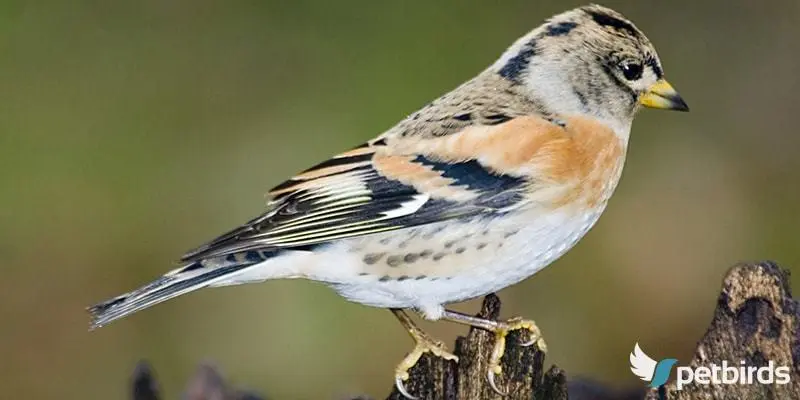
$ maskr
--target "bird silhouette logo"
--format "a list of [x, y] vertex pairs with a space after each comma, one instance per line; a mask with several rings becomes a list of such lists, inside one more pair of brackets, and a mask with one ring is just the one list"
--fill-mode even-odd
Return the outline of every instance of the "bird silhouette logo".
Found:
[[669, 377], [672, 367], [677, 363], [678, 359], [668, 358], [657, 361], [645, 354], [637, 342], [629, 358], [632, 372], [641, 379], [649, 382], [649, 387], [656, 388], [666, 383]]

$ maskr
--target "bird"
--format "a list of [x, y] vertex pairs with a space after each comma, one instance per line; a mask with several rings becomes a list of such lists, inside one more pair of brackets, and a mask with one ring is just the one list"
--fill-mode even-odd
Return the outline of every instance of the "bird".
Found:
[[643, 107], [688, 112], [687, 104], [667, 80], [654, 46], [639, 28], [619, 12], [595, 3], [556, 14], [515, 41], [493, 63], [460, 85], [406, 116], [386, 131], [305, 170], [269, 190], [267, 208], [251, 220], [184, 254], [178, 267], [142, 287], [88, 308], [92, 330], [151, 306], [201, 288], [229, 286], [278, 279], [305, 279], [324, 283], [350, 302], [391, 310], [416, 344], [395, 369], [395, 386], [405, 397], [414, 398], [404, 387], [409, 371], [425, 353], [457, 361], [443, 343], [427, 335], [411, 318], [414, 312], [429, 320], [446, 320], [494, 332], [496, 341], [485, 377], [497, 393], [506, 334], [516, 330], [528, 332], [529, 342], [545, 347], [538, 326], [528, 319], [486, 320], [449, 310], [446, 306], [492, 293], [525, 280], [563, 256], [593, 227], [606, 207], [622, 176], [634, 116]]

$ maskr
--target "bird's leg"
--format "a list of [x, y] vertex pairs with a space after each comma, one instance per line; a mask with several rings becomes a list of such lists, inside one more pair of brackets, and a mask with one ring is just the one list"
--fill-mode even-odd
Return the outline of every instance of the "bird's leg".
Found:
[[412, 399], [416, 398], [409, 394], [404, 385], [404, 381], [409, 380], [409, 375], [408, 371], [416, 364], [424, 353], [429, 352], [436, 356], [449, 360], [458, 361], [458, 357], [449, 352], [443, 343], [430, 337], [414, 323], [404, 310], [392, 308], [391, 310], [400, 323], [408, 332], [415, 342], [415, 347], [401, 362], [396, 368], [395, 373], [395, 381], [398, 391], [407, 398]]
[[535, 343], [542, 351], [546, 351], [546, 346], [538, 328], [534, 322], [517, 317], [504, 321], [496, 321], [479, 318], [469, 315], [445, 309], [442, 319], [457, 323], [463, 324], [489, 331], [495, 334], [496, 341], [490, 356], [487, 377], [490, 385], [494, 391], [501, 395], [506, 395], [497, 386], [495, 382], [495, 376], [502, 374], [502, 369], [500, 363], [505, 350], [506, 338], [509, 332], [516, 330], [526, 330], [530, 332], [530, 339], [521, 345], [525, 347], [529, 346]]

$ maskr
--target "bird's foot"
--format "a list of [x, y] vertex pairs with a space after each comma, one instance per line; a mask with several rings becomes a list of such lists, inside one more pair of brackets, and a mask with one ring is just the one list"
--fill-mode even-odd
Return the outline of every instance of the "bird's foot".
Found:
[[536, 344], [541, 351], [546, 351], [546, 346], [539, 329], [533, 321], [523, 319], [518, 317], [503, 321], [498, 321], [481, 318], [449, 310], [445, 310], [443, 314], [443, 318], [450, 321], [471, 326], [491, 332], [495, 334], [495, 343], [490, 355], [487, 376], [490, 387], [496, 392], [501, 395], [507, 394], [499, 389], [495, 381], [496, 376], [502, 374], [501, 359], [505, 352], [506, 342], [506, 337], [510, 332], [518, 330], [525, 330], [529, 332], [529, 340], [521, 344], [524, 347]]
[[492, 331], [495, 335], [495, 342], [490, 356], [487, 377], [490, 387], [497, 393], [503, 396], [508, 395], [497, 387], [495, 380], [496, 376], [502, 374], [501, 360], [505, 351], [506, 343], [506, 337], [510, 332], [518, 330], [525, 330], [529, 332], [529, 340], [519, 345], [526, 347], [536, 344], [539, 349], [546, 352], [546, 345], [538, 327], [532, 320], [526, 320], [518, 317], [503, 321], [497, 321], [488, 330]]
[[449, 360], [458, 361], [458, 357], [448, 351], [446, 347], [442, 342], [432, 338], [412, 323], [407, 323], [406, 316], [401, 317], [396, 313], [408, 331], [415, 343], [415, 347], [400, 363], [395, 370], [395, 384], [398, 391], [405, 397], [411, 400], [418, 399], [409, 393], [404, 384], [409, 378], [409, 370], [414, 367], [423, 355], [428, 352], [435, 356]]

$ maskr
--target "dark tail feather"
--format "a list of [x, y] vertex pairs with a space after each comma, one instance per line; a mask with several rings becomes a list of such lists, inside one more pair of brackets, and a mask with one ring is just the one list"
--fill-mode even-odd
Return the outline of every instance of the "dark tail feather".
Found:
[[120, 319], [141, 310], [178, 296], [210, 285], [242, 270], [254, 264], [239, 264], [213, 268], [208, 268], [189, 266], [176, 273], [166, 275], [138, 289], [87, 308], [92, 318], [90, 330], [96, 329], [116, 320]]

